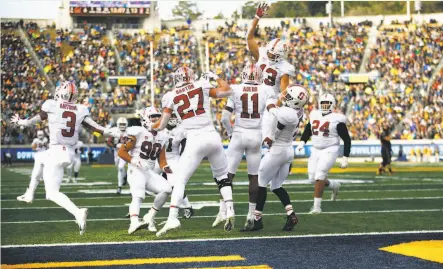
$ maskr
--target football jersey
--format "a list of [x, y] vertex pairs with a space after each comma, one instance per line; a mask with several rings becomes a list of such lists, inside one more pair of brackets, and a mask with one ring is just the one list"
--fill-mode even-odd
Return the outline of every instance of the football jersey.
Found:
[[113, 142], [115, 146], [120, 143], [123, 143], [123, 138], [126, 136], [127, 132], [128, 131], [122, 131], [117, 127], [113, 127], [110, 129], [114, 132], [112, 133], [118, 133], [119, 135], [119, 137], [115, 137], [113, 138]]
[[148, 162], [150, 169], [154, 169], [156, 161], [160, 153], [163, 146], [166, 142], [168, 137], [164, 132], [159, 132], [155, 135], [149, 131], [145, 128], [140, 126], [132, 126], [126, 129], [127, 137], [135, 137], [136, 143], [133, 149], [128, 152], [132, 156], [139, 156], [143, 160]]
[[276, 94], [279, 94], [281, 91], [280, 87], [281, 77], [287, 73], [291, 78], [295, 76], [295, 67], [285, 60], [284, 59], [278, 62], [274, 62], [270, 61], [267, 55], [266, 47], [259, 47], [259, 59], [257, 65], [262, 69], [263, 75], [263, 83], [266, 85], [271, 86], [274, 90]]
[[209, 114], [210, 108], [209, 92], [213, 87], [207, 80], [200, 80], [184, 86], [176, 88], [165, 94], [162, 99], [162, 107], [171, 109], [175, 111], [177, 115], [182, 121], [181, 126], [185, 129], [199, 129], [210, 126], [215, 130]]
[[238, 85], [231, 85], [232, 93], [229, 98], [226, 106], [232, 108], [235, 114], [235, 120], [234, 129], [237, 127], [249, 129], [260, 129], [264, 111], [269, 104], [275, 104], [277, 100], [277, 97], [272, 87], [262, 84], [263, 85], [240, 84]]
[[280, 132], [275, 138], [275, 143], [274, 141], [273, 146], [292, 146], [293, 139], [297, 132], [299, 124], [303, 117], [303, 109], [297, 109], [297, 110], [284, 106], [278, 109], [276, 113], [276, 118], [279, 123], [284, 125], [284, 128]]
[[44, 151], [48, 149], [48, 145], [49, 141], [47, 137], [42, 138], [44, 139], [34, 138], [34, 139], [32, 143], [32, 146], [36, 145], [36, 152], [40, 152]]
[[50, 137], [50, 145], [58, 145], [75, 146], [78, 140], [80, 128], [83, 121], [89, 114], [87, 107], [81, 104], [76, 104], [67, 102], [51, 100], [46, 100], [43, 104], [41, 110], [48, 114], [48, 122]]
[[342, 123], [346, 123], [346, 118], [344, 114], [338, 113], [330, 113], [324, 116], [320, 110], [313, 110], [310, 114], [310, 120], [312, 135], [311, 139], [312, 143], [315, 148], [322, 149], [340, 144], [340, 138], [337, 131], [337, 125], [342, 122]]
[[179, 125], [172, 129], [173, 130], [168, 130], [168, 141], [166, 144], [166, 159], [169, 160], [177, 160], [180, 156], [180, 149], [181, 141], [186, 138], [186, 131]]
[[85, 146], [83, 142], [82, 141], [78, 141], [76, 145], [74, 146], [75, 156], [75, 157], [80, 158], [81, 154], [81, 148], [83, 148]]

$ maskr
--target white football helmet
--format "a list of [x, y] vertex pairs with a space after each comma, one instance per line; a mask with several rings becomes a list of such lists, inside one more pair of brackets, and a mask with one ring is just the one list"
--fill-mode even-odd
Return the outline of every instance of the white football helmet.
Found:
[[286, 57], [287, 49], [287, 45], [279, 38], [277, 38], [272, 40], [267, 44], [266, 49], [268, 59], [272, 62], [279, 62], [285, 58]]
[[186, 84], [191, 83], [193, 82], [195, 77], [194, 72], [188, 67], [184, 66], [179, 68], [175, 71], [173, 76], [174, 78], [175, 87], [180, 87]]
[[67, 102], [75, 103], [77, 101], [78, 95], [78, 91], [77, 87], [74, 82], [68, 81], [64, 81], [55, 89], [54, 100], [58, 101], [61, 100]]
[[250, 63], [245, 66], [242, 71], [242, 79], [243, 83], [253, 84], [257, 85], [262, 83], [262, 70], [254, 64]]
[[309, 100], [309, 94], [307, 90], [303, 87], [298, 85], [294, 85], [296, 86], [291, 86], [287, 88], [284, 92], [281, 93], [281, 98], [280, 98], [283, 104], [284, 105], [291, 108], [296, 109], [302, 109]]
[[128, 126], [128, 122], [126, 118], [122, 117], [118, 118], [117, 122], [117, 126], [120, 130], [124, 132]]
[[172, 127], [176, 127], [178, 125], [179, 121], [176, 114], [174, 113], [172, 113], [170, 118], [168, 122], [168, 126]]
[[160, 111], [156, 109], [157, 108], [150, 106], [152, 107], [147, 107], [141, 110], [140, 113], [140, 118], [142, 126], [146, 128], [146, 129], [150, 129], [151, 126], [160, 119], [161, 115]]
[[43, 130], [38, 130], [37, 133], [37, 137], [38, 139], [42, 139], [46, 136], [45, 135]]
[[324, 94], [320, 96], [319, 101], [319, 106], [321, 111], [323, 115], [331, 113], [334, 110], [336, 103], [334, 96], [330, 94]]

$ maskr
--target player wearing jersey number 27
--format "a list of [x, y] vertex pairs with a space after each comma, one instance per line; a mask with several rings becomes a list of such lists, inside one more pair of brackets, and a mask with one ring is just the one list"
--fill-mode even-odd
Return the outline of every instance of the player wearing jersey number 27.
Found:
[[64, 194], [60, 192], [60, 188], [65, 168], [71, 164], [75, 155], [74, 148], [78, 141], [79, 137], [79, 130], [82, 125], [91, 130], [102, 134], [106, 136], [118, 136], [110, 130], [101, 126], [91, 119], [89, 112], [87, 107], [81, 104], [77, 104], [78, 91], [76, 85], [72, 82], [66, 81], [56, 88], [54, 100], [47, 100], [43, 103], [40, 113], [28, 119], [21, 119], [17, 114], [12, 117], [11, 122], [19, 126], [30, 126], [35, 124], [44, 120], [48, 120], [48, 124], [50, 136], [50, 143], [43, 170], [43, 175], [45, 186], [46, 198], [54, 202], [75, 216], [81, 235], [85, 232], [86, 228], [87, 208], [80, 209]]
[[[228, 170], [227, 159], [222, 144], [220, 135], [216, 132], [211, 119], [208, 113], [210, 109], [210, 102], [209, 97], [216, 98], [224, 98], [230, 95], [230, 88], [228, 84], [213, 73], [209, 72], [204, 75], [204, 79], [198, 81], [194, 81], [194, 75], [192, 70], [187, 67], [180, 67], [174, 74], [175, 89], [165, 94], [162, 100], [163, 111], [161, 120], [153, 126], [153, 130], [161, 130], [165, 128], [173, 112], [176, 112], [178, 116], [182, 121], [181, 126], [187, 132], [187, 142], [183, 153], [178, 162], [178, 171], [173, 171], [176, 175], [173, 192], [172, 191], [171, 202], [169, 217], [164, 227], [157, 234], [158, 237], [170, 230], [181, 227], [178, 218], [178, 206], [181, 204], [186, 184], [204, 157], [206, 157], [210, 163], [213, 174], [227, 208], [227, 219], [224, 227], [226, 231], [231, 231], [234, 226], [234, 211], [232, 195], [232, 183], [228, 177]], [[211, 79], [216, 80], [218, 87], [214, 88], [207, 79]]]

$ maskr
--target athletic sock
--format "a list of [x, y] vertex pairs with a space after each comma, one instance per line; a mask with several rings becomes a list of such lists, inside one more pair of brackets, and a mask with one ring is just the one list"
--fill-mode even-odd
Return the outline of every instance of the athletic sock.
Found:
[[321, 206], [322, 198], [316, 198], [315, 196], [314, 201], [314, 208], [321, 208]]

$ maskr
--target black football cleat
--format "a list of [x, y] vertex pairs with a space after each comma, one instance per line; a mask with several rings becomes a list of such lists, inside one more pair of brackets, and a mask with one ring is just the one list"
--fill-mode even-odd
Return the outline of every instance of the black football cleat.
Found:
[[292, 231], [295, 226], [298, 222], [298, 219], [294, 212], [287, 216], [287, 218], [286, 223], [282, 230], [285, 231]]
[[116, 194], [120, 195], [122, 190], [122, 188], [120, 187], [118, 187]]
[[190, 208], [185, 208], [184, 211], [184, 215], [183, 215], [185, 219], [189, 219], [194, 215], [194, 211], [192, 207], [188, 207]]
[[246, 227], [240, 230], [240, 232], [247, 232], [254, 231], [258, 231], [262, 229], [263, 229], [264, 226], [263, 225], [262, 218], [258, 219], [260, 220], [254, 220], [253, 225], [252, 227]]
[[130, 213], [127, 213], [124, 218], [125, 218], [129, 219], [130, 217]]

